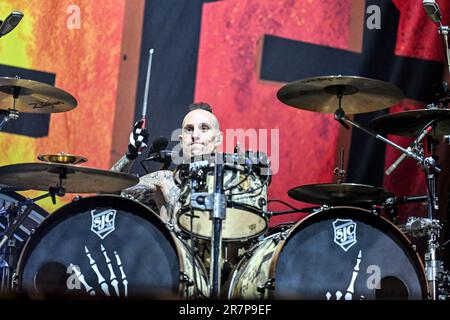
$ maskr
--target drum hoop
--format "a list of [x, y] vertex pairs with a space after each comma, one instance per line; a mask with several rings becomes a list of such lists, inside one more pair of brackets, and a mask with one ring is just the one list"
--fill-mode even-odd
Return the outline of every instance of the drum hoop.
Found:
[[[388, 229], [386, 235], [390, 236], [394, 234], [399, 237], [395, 238], [391, 237], [400, 247], [408, 253], [409, 259], [415, 270], [421, 284], [422, 296], [424, 300], [427, 296], [427, 280], [424, 265], [417, 252], [414, 250], [410, 240], [393, 224], [385, 218], [374, 214], [369, 210], [357, 207], [347, 206], [334, 206], [316, 212], [295, 223], [288, 232], [286, 238], [282, 238], [275, 248], [269, 267], [268, 276], [271, 279], [275, 279], [275, 288], [276, 284], [275, 273], [278, 260], [283, 249], [296, 233], [309, 226], [324, 219], [324, 218], [331, 219], [340, 212], [335, 210], [350, 209], [354, 211], [350, 213], [351, 218], [359, 219], [358, 221], [366, 223], [374, 227], [383, 232]], [[268, 299], [275, 299], [275, 290], [268, 290]], [[378, 222], [374, 223], [373, 216], [377, 217]], [[355, 211], [364, 211], [364, 213], [359, 213]]]
[[[136, 201], [117, 195], [107, 195], [105, 194], [86, 197], [75, 200], [59, 208], [51, 214], [37, 227], [24, 246], [17, 263], [18, 283], [19, 291], [21, 289], [23, 270], [30, 256], [30, 254], [45, 234], [46, 234], [67, 217], [71, 215], [74, 211], [79, 213], [86, 210], [80, 209], [94, 204], [98, 207], [104, 203], [112, 203], [115, 205], [120, 204], [115, 208], [121, 208], [146, 220], [151, 222], [157, 228], [161, 231], [165, 238], [175, 250], [179, 259], [180, 272], [184, 272], [184, 267], [180, 249], [173, 238], [174, 236], [166, 227], [159, 228], [165, 224], [160, 217], [153, 214], [151, 210], [146, 206]], [[184, 287], [184, 283], [180, 282], [179, 289], [181, 294]]]

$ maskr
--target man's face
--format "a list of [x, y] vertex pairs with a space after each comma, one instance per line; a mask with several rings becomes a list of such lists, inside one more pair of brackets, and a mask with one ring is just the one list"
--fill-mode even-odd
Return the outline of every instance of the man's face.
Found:
[[182, 133], [179, 137], [182, 146], [184, 158], [187, 159], [191, 159], [191, 157], [202, 155], [211, 154], [215, 152], [217, 146], [221, 143], [222, 135], [219, 129], [219, 125], [216, 117], [211, 113], [204, 110], [195, 110], [188, 113], [185, 117], [182, 124]]

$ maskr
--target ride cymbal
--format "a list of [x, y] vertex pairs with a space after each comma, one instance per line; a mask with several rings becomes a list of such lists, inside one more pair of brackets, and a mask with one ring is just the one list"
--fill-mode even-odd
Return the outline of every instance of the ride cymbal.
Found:
[[342, 94], [342, 108], [346, 114], [354, 114], [370, 112], [380, 110], [391, 106], [401, 101], [404, 96], [402, 92], [399, 88], [392, 84], [378, 80], [354, 76], [348, 76], [334, 75], [332, 76], [324, 76], [305, 79], [289, 83], [278, 90], [277, 96], [280, 101], [290, 106], [300, 109], [317, 112], [326, 113], [333, 113], [339, 108], [339, 98]]
[[288, 195], [292, 198], [299, 201], [310, 203], [323, 205], [325, 204], [329, 205], [365, 203], [366, 204], [381, 201], [394, 195], [381, 188], [375, 187], [368, 185], [349, 183], [342, 183], [340, 184], [314, 184], [301, 186], [293, 188], [288, 191]]
[[375, 118], [369, 123], [369, 127], [374, 130], [381, 133], [409, 137], [415, 137], [419, 135], [432, 120], [436, 120], [436, 126], [433, 131], [434, 135], [438, 136], [450, 134], [450, 109], [419, 109], [415, 110], [407, 111], [385, 115]]

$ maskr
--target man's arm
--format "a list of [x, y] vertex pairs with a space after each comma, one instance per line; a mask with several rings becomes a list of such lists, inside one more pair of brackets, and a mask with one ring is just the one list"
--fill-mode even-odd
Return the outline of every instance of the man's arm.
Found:
[[130, 173], [134, 160], [129, 159], [125, 154], [124, 156], [115, 163], [111, 169], [113, 171], [117, 172]]
[[179, 188], [175, 184], [173, 180], [173, 175], [171, 171], [157, 171], [140, 177], [139, 183], [129, 188], [122, 190], [122, 195], [129, 196], [136, 200], [144, 203], [149, 201], [149, 199], [154, 199], [159, 207], [166, 204], [173, 205], [178, 199], [180, 192]]

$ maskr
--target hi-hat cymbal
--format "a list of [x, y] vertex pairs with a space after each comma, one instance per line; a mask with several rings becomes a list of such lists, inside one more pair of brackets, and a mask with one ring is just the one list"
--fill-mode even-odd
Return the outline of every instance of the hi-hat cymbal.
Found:
[[50, 154], [40, 155], [36, 158], [41, 161], [48, 162], [63, 164], [77, 164], [87, 162], [87, 158], [79, 156], [68, 154], [61, 152], [62, 153], [54, 154]]
[[378, 80], [354, 76], [324, 76], [305, 79], [289, 83], [284, 86], [277, 92], [277, 96], [280, 101], [290, 106], [300, 109], [324, 113], [333, 113], [338, 109], [339, 103], [338, 94], [342, 94], [342, 108], [346, 114], [353, 114], [370, 112], [380, 110], [391, 106], [399, 102], [403, 99], [403, 93], [399, 88], [392, 84]]
[[69, 111], [77, 106], [77, 101], [73, 96], [66, 92], [53, 86], [43, 83], [35, 81], [15, 78], [2, 77], [0, 80], [0, 109], [7, 110], [13, 110], [25, 113], [53, 113]]
[[375, 118], [369, 123], [369, 127], [378, 132], [388, 134], [410, 137], [418, 136], [427, 124], [429, 124], [432, 120], [436, 119], [436, 126], [433, 133], [437, 136], [450, 134], [450, 109], [419, 109], [415, 110], [407, 111], [385, 115]]
[[375, 187], [368, 185], [348, 183], [342, 183], [340, 184], [318, 184], [306, 185], [293, 188], [288, 191], [288, 195], [292, 198], [299, 201], [316, 204], [326, 205], [349, 204], [366, 204], [379, 202], [393, 196], [393, 194], [381, 188]]
[[60, 176], [62, 179], [62, 186], [67, 193], [111, 193], [119, 191], [132, 186], [139, 182], [139, 178], [132, 175], [105, 170], [83, 167], [79, 167], [66, 164], [38, 163], [24, 163], [20, 164], [16, 164], [0, 167], [0, 184], [10, 186], [16, 187], [23, 190], [35, 190], [48, 191], [50, 187], [58, 187], [60, 182]]

